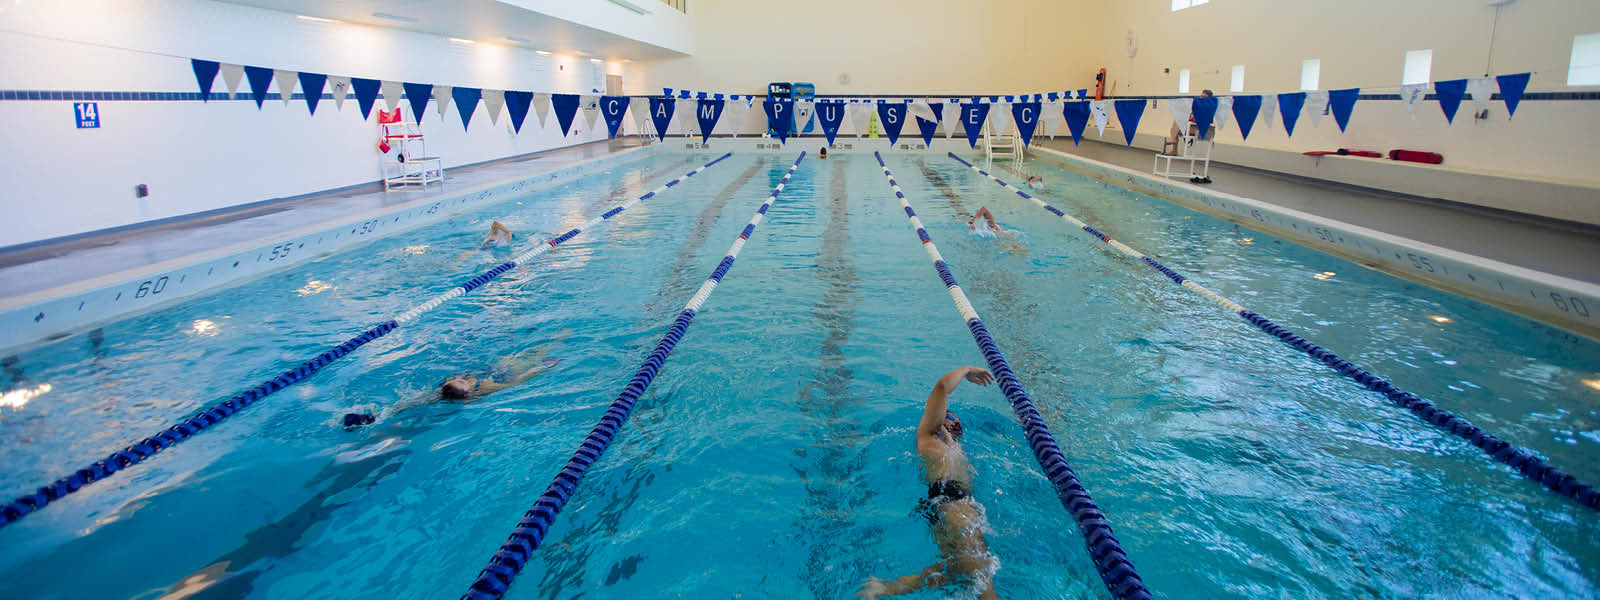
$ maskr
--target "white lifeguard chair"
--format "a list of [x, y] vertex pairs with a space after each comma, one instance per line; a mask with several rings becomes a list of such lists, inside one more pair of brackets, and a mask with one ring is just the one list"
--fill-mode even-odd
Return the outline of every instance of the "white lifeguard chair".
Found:
[[[1195, 125], [1191, 123], [1181, 130], [1176, 146], [1168, 139], [1164, 138], [1161, 151], [1154, 158], [1153, 173], [1164, 177], [1187, 176], [1193, 181], [1201, 183], [1209, 183], [1209, 168], [1216, 130], [1214, 122], [1203, 137], [1194, 131]], [[1186, 161], [1189, 169], [1185, 172], [1173, 172], [1173, 161]], [[1174, 154], [1166, 154], [1169, 148], [1173, 148]]]
[[1009, 123], [1004, 131], [997, 131], [991, 122], [984, 123], [984, 137], [983, 141], [987, 160], [992, 161], [996, 158], [1008, 159], [1020, 162], [1023, 158], [1023, 147], [1019, 135], [1014, 133], [1015, 129]]
[[380, 139], [391, 147], [390, 151], [379, 156], [380, 176], [387, 191], [393, 187], [407, 185], [426, 185], [432, 182], [442, 182], [444, 177], [441, 157], [427, 155], [424, 135], [419, 124], [406, 122], [402, 114], [403, 107], [397, 107], [391, 114], [379, 109]]

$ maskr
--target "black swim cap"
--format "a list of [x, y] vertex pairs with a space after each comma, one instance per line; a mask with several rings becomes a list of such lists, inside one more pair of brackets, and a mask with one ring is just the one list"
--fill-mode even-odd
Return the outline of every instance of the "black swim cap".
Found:
[[343, 418], [343, 425], [346, 427], [358, 427], [374, 423], [376, 417], [370, 413], [346, 413]]

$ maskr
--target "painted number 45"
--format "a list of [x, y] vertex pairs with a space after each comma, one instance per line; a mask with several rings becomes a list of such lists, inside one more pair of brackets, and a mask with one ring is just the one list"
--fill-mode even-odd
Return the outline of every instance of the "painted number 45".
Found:
[[75, 102], [74, 106], [77, 128], [81, 129], [88, 128], [100, 128], [100, 121], [96, 102]]

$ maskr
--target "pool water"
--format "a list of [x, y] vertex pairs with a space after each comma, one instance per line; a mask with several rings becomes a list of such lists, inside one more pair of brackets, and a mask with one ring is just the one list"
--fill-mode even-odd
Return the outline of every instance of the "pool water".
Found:
[[[791, 163], [795, 154], [737, 155], [379, 340], [185, 443], [0, 530], [0, 577], [12, 598], [436, 598], [460, 595], [566, 461]], [[890, 155], [884, 158], [1151, 589], [1160, 598], [1591, 598], [1600, 592], [1600, 519], [1415, 417], [943, 156]], [[913, 510], [926, 491], [912, 440], [931, 383], [953, 367], [984, 362], [871, 156], [805, 159], [605, 456], [595, 465], [511, 590], [509, 598], [847, 598], [868, 578], [911, 574], [940, 559], [926, 521]], [[518, 233], [514, 247], [537, 243], [715, 157], [664, 153], [544, 192], [499, 204], [25, 353], [5, 366], [5, 389], [53, 386], [21, 408], [0, 408], [0, 492], [13, 498], [260, 381], [511, 257], [511, 250], [469, 252], [496, 218]], [[1262, 315], [1592, 482], [1600, 469], [1600, 390], [1600, 346], [1488, 306], [1406, 282], [1273, 237], [1031, 161], [996, 173], [1019, 183], [1026, 172], [1046, 177], [1044, 199]], [[976, 473], [973, 496], [986, 507], [1000, 595], [1007, 598], [1109, 598], [999, 389], [965, 385], [952, 396]], [[479, 371], [520, 352], [552, 366], [529, 382], [470, 404], [425, 404], [394, 412], [457, 372]], [[1021, 235], [1011, 243], [969, 236], [964, 220], [983, 205]], [[351, 432], [337, 426], [341, 414], [377, 411], [379, 423]], [[964, 597], [958, 586], [907, 597]]]

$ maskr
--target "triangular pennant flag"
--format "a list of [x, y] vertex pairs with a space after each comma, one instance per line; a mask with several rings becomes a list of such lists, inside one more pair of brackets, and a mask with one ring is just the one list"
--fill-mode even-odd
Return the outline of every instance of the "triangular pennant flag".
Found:
[[697, 134], [697, 111], [698, 107], [697, 100], [688, 98], [678, 98], [677, 103], [676, 114], [678, 127], [677, 131], [688, 136]]
[[649, 98], [650, 106], [649, 110], [651, 119], [656, 129], [658, 138], [664, 140], [671, 122], [676, 106], [675, 100], [668, 98]]
[[370, 117], [371, 110], [379, 93], [381, 82], [377, 80], [358, 78], [351, 78], [351, 87], [358, 103], [358, 108], [364, 120]]
[[1259, 121], [1265, 125], [1268, 129], [1272, 129], [1272, 124], [1276, 119], [1276, 115], [1278, 100], [1278, 96], [1269, 94], [1262, 97]]
[[1436, 81], [1434, 85], [1436, 96], [1445, 115], [1448, 123], [1453, 124], [1453, 119], [1458, 109], [1465, 92], [1467, 83], [1467, 79], [1448, 81]]
[[1064, 119], [1073, 139], [1075, 147], [1079, 143], [1090, 116], [1090, 102], [1086, 101], [1063, 102], [1063, 111]]
[[420, 125], [428, 102], [432, 94], [433, 86], [428, 84], [406, 82], [402, 84], [406, 99], [411, 107], [414, 120]]
[[268, 93], [273, 75], [273, 70], [268, 68], [244, 66], [245, 74], [250, 87], [251, 95], [260, 110]]
[[404, 87], [399, 81], [389, 81], [387, 80], [380, 83], [381, 93], [389, 112], [393, 112], [399, 107], [404, 95]]
[[1493, 95], [1499, 86], [1494, 77], [1486, 76], [1484, 77], [1470, 79], [1468, 83], [1468, 90], [1471, 94], [1476, 112], [1480, 113], [1488, 109]]
[[551, 106], [555, 114], [559, 128], [564, 137], [568, 134], [578, 109], [580, 100], [579, 96], [574, 94], [551, 94]]
[[492, 125], [497, 125], [505, 100], [505, 91], [501, 90], [484, 89], [481, 93], [481, 99], [490, 119]]
[[604, 117], [610, 139], [615, 139], [620, 129], [629, 106], [629, 98], [621, 96], [603, 96], [599, 102], [600, 111]]
[[1173, 98], [1168, 101], [1168, 108], [1174, 122], [1178, 126], [1181, 131], [1190, 121], [1192, 113], [1194, 98], [1186, 97], [1181, 98]]
[[541, 128], [546, 127], [551, 101], [551, 94], [537, 92], [533, 94], [531, 101], [532, 107], [537, 118]]
[[1293, 93], [1282, 93], [1277, 95], [1277, 102], [1287, 136], [1292, 137], [1294, 128], [1302, 110], [1306, 96], [1305, 92], [1297, 92]]
[[1319, 127], [1321, 119], [1328, 110], [1329, 95], [1328, 91], [1321, 90], [1306, 92], [1306, 100], [1304, 111], [1310, 118], [1313, 127]]
[[1422, 101], [1426, 96], [1427, 86], [1426, 82], [1417, 84], [1409, 84], [1400, 86], [1400, 93], [1403, 104], [1413, 120], [1416, 118], [1416, 105]]
[[903, 127], [907, 109], [907, 104], [895, 102], [885, 102], [877, 105], [878, 115], [891, 146], [896, 144]]
[[989, 117], [992, 128], [995, 135], [1005, 135], [1009, 129], [1011, 113], [1009, 102], [991, 102], [991, 109], [989, 112]]
[[1047, 134], [1053, 139], [1056, 135], [1061, 125], [1064, 121], [1063, 116], [1063, 102], [1058, 100], [1045, 103], [1042, 108], [1041, 125], [1043, 125]]
[[435, 104], [442, 121], [446, 116], [447, 111], [453, 100], [452, 90], [452, 86], [442, 85], [435, 84], [430, 92], [435, 101]]
[[1217, 97], [1218, 105], [1215, 120], [1215, 127], [1218, 132], [1224, 129], [1232, 110], [1233, 100], [1232, 96]]
[[650, 111], [649, 99], [644, 97], [633, 97], [630, 102], [630, 113], [635, 124], [635, 128], [639, 136], [644, 137], [648, 135], [646, 128]]
[[794, 112], [792, 100], [782, 100], [769, 98], [763, 102], [763, 109], [767, 116], [769, 130], [785, 144], [788, 133], [793, 127]]
[[924, 100], [918, 99], [911, 102], [908, 106], [908, 114], [912, 117], [927, 120], [937, 124], [938, 118], [933, 111], [930, 105]]
[[1528, 85], [1531, 73], [1501, 75], [1496, 77], [1501, 96], [1505, 103], [1508, 111], [1508, 119], [1512, 117]]
[[1219, 100], [1214, 97], [1201, 97], [1193, 99], [1192, 112], [1196, 129], [1202, 139], [1209, 135], [1210, 130], [1218, 111]]
[[1343, 133], [1346, 129], [1353, 111], [1353, 107], [1359, 96], [1360, 88], [1348, 88], [1350, 89], [1333, 90], [1329, 92], [1330, 109], [1338, 126]]
[[327, 81], [327, 89], [331, 92], [332, 98], [335, 103], [336, 111], [342, 111], [342, 106], [344, 102], [348, 97], [353, 89], [351, 78], [346, 76], [328, 76]]
[[833, 145], [847, 110], [846, 105], [839, 102], [819, 102], [816, 107], [815, 113], [828, 145]]
[[203, 101], [208, 101], [210, 96], [210, 92], [215, 79], [220, 69], [220, 63], [213, 61], [209, 61], [197, 59], [191, 59], [191, 64]]
[[298, 76], [298, 81], [310, 114], [314, 115], [316, 107], [322, 97], [323, 91], [327, 81], [327, 76], [323, 74], [300, 72]]
[[1029, 146], [1040, 118], [1041, 103], [1037, 101], [1013, 103], [1011, 107], [1015, 123], [1024, 143], [1025, 147]]
[[530, 107], [534, 100], [533, 92], [506, 90], [503, 95], [514, 132], [519, 133]]
[[472, 116], [475, 112], [478, 103], [482, 97], [482, 90], [478, 88], [471, 88], [456, 86], [451, 89], [451, 95], [457, 107], [464, 129], [468, 128]]
[[1127, 144], [1131, 145], [1137, 131], [1137, 126], [1144, 110], [1145, 100], [1141, 99], [1114, 100], [1115, 109], [1119, 124], [1123, 130]]
[[584, 95], [580, 97], [582, 110], [584, 114], [586, 124], [590, 130], [594, 130], [601, 113], [599, 102], [600, 97], [595, 95]]
[[1088, 88], [1083, 88], [1085, 89], [1080, 89], [1076, 90], [1076, 97], [1081, 100], [1087, 99]]
[[281, 99], [286, 107], [291, 101], [297, 79], [297, 72], [279, 69], [274, 71], [274, 78], [277, 84]]
[[228, 90], [229, 99], [232, 99], [238, 90], [244, 74], [244, 68], [240, 65], [226, 63], [222, 63], [219, 69], [221, 73]]
[[920, 135], [925, 145], [930, 145], [937, 131], [939, 124], [937, 120], [930, 120], [920, 117], [914, 117], [919, 130]]
[[1090, 103], [1092, 121], [1096, 124], [1099, 136], [1103, 138], [1104, 130], [1109, 121], [1109, 103], [1112, 101], [1102, 100], [1095, 100]]
[[1263, 103], [1263, 97], [1259, 95], [1242, 95], [1240, 96], [1233, 96], [1232, 111], [1235, 119], [1238, 123], [1242, 140], [1246, 140], [1255, 122]]
[[870, 126], [871, 116], [871, 108], [869, 105], [857, 103], [848, 104], [847, 110], [847, 114], [852, 124], [854, 131], [858, 138], [864, 137], [868, 132]]
[[722, 114], [727, 101], [715, 99], [709, 100], [702, 99], [697, 101], [697, 109], [696, 116], [703, 143], [707, 142]]
[[726, 102], [724, 109], [724, 115], [728, 118], [731, 125], [729, 129], [732, 136], [737, 137], [740, 130], [745, 124], [747, 115], [750, 108], [750, 101], [748, 96], [742, 99], [735, 94], [730, 100]]

